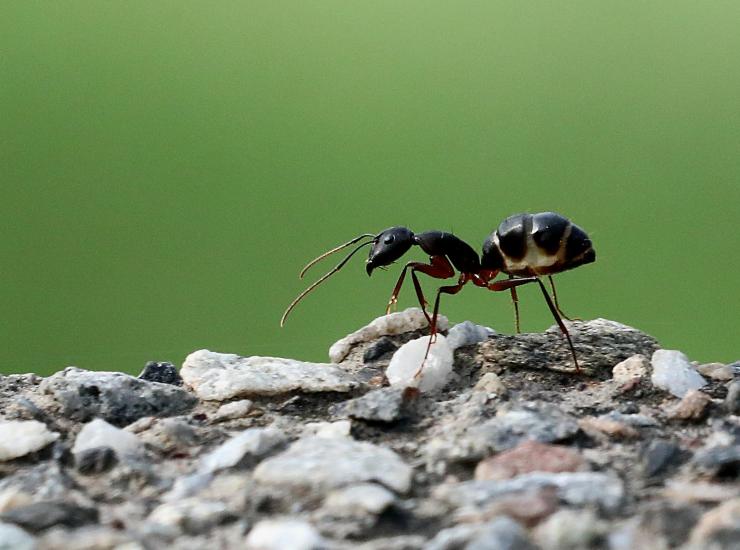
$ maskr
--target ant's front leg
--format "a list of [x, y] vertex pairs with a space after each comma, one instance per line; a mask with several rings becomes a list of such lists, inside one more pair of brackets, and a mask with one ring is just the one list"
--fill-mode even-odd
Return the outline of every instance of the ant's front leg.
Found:
[[453, 267], [445, 256], [431, 256], [429, 265], [419, 262], [408, 262], [404, 267], [394, 288], [386, 309], [388, 315], [398, 302], [398, 296], [406, 275], [407, 270], [411, 268], [411, 276], [419, 303], [426, 318], [431, 327], [433, 320], [429, 315], [426, 309], [427, 303], [416, 272], [422, 272], [434, 278], [445, 279], [454, 276], [455, 272]]

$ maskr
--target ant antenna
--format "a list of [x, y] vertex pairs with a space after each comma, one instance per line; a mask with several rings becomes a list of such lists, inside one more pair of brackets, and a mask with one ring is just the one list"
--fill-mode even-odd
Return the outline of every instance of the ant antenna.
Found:
[[377, 236], [373, 234], [363, 234], [322, 254], [308, 263], [301, 271], [298, 278], [302, 279], [309, 268], [328, 256], [359, 241], [364, 238], [374, 238]]
[[[297, 304], [308, 294], [332, 275], [338, 271], [349, 261], [352, 256], [362, 248], [375, 242], [371, 240], [359, 245], [351, 252], [336, 266], [312, 284], [292, 301], [282, 316], [280, 322], [282, 328], [288, 316]], [[368, 237], [374, 238], [376, 236], [371, 234], [366, 234], [352, 240], [323, 254], [308, 264], [301, 273], [301, 277], [306, 270], [318, 261], [334, 252], [351, 245], [363, 238]]]

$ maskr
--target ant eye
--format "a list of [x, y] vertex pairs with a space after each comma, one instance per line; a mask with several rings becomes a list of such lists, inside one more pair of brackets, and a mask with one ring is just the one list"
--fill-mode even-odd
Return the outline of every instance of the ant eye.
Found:
[[384, 244], [390, 244], [395, 240], [395, 236], [393, 235], [389, 235], [384, 238]]

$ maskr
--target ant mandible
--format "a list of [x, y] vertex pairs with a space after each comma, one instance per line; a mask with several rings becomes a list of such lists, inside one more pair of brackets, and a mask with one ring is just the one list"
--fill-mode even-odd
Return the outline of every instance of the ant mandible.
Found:
[[[531, 283], [537, 283], [554, 318], [568, 343], [578, 373], [580, 368], [570, 335], [562, 319], [567, 317], [560, 309], [552, 275], [595, 261], [595, 253], [591, 241], [585, 231], [563, 216], [552, 212], [534, 214], [522, 213], [509, 216], [484, 241], [480, 258], [471, 246], [451, 233], [433, 230], [415, 234], [406, 227], [393, 227], [376, 234], [363, 234], [324, 253], [307, 264], [300, 274], [301, 279], [308, 269], [327, 256], [355, 244], [362, 242], [336, 266], [296, 297], [283, 314], [280, 323], [282, 327], [293, 308], [309, 293], [344, 266], [355, 253], [365, 246], [372, 245], [365, 267], [369, 276], [375, 268], [388, 266], [400, 258], [415, 244], [430, 256], [429, 263], [409, 262], [405, 264], [394, 288], [386, 309], [386, 315], [396, 305], [402, 285], [409, 270], [419, 303], [430, 326], [430, 337], [427, 353], [437, 333], [437, 321], [441, 294], [457, 294], [470, 280], [475, 285], [496, 292], [509, 290], [514, 304], [516, 332], [520, 331], [517, 287]], [[458, 284], [440, 287], [437, 291], [431, 318], [426, 309], [427, 304], [417, 275], [417, 271], [438, 279], [447, 279], [455, 276], [455, 270], [459, 271]], [[540, 277], [547, 275], [553, 294], [551, 299]], [[509, 279], [492, 281], [500, 273], [508, 274]]]

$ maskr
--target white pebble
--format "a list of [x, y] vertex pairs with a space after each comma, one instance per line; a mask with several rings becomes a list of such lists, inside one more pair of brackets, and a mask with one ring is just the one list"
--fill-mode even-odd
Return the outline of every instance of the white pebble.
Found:
[[[444, 336], [438, 334], [435, 341], [431, 346], [426, 361], [424, 357], [430, 336], [424, 336], [406, 343], [395, 352], [385, 373], [391, 386], [396, 387], [417, 387], [422, 392], [429, 392], [442, 388], [448, 381], [452, 371], [453, 359], [453, 352]], [[422, 364], [424, 364], [419, 376], [415, 376]]]
[[616, 383], [621, 384], [629, 382], [635, 378], [642, 378], [648, 375], [649, 362], [647, 358], [640, 354], [635, 354], [614, 366], [612, 370], [613, 379]]
[[395, 501], [395, 497], [393, 493], [387, 489], [379, 485], [372, 483], [363, 483], [336, 490], [330, 493], [326, 500], [325, 504], [326, 508], [338, 515], [355, 515], [378, 514], [382, 512], [391, 504]]
[[263, 395], [270, 396], [297, 391], [312, 392], [347, 392], [354, 388], [357, 384], [352, 376], [335, 365], [305, 362], [292, 359], [254, 356], [246, 357], [202, 350], [191, 353], [186, 359], [180, 372], [185, 383], [192, 388], [200, 399], [221, 401], [247, 395]]
[[675, 396], [681, 398], [689, 391], [698, 389], [708, 385], [706, 381], [695, 369], [685, 354], [679, 351], [661, 349], [654, 352], [651, 361], [653, 372], [651, 379], [653, 385], [669, 392]]
[[76, 456], [86, 450], [101, 447], [108, 447], [114, 450], [119, 459], [121, 459], [127, 456], [139, 454], [143, 449], [143, 445], [140, 439], [135, 435], [122, 429], [117, 428], [101, 419], [95, 419], [90, 422], [85, 424], [77, 436], [71, 452]]
[[37, 546], [35, 538], [28, 533], [23, 529], [15, 525], [11, 524], [0, 523], [0, 550], [34, 550]]
[[316, 550], [327, 547], [325, 542], [313, 526], [307, 522], [295, 519], [272, 519], [263, 520], [256, 524], [247, 537], [246, 542], [247, 548], [251, 550]]
[[[340, 363], [348, 354], [352, 347], [358, 344], [375, 340], [384, 335], [400, 334], [428, 327], [428, 322], [420, 308], [409, 308], [401, 312], [393, 313], [376, 318], [372, 322], [334, 343], [329, 350], [330, 360], [334, 363]], [[438, 330], [445, 331], [449, 324], [448, 320], [444, 315], [439, 315], [437, 321]]]
[[198, 470], [199, 473], [212, 473], [234, 467], [247, 457], [258, 458], [264, 456], [287, 440], [286, 436], [280, 429], [269, 427], [264, 428], [250, 428], [231, 438], [210, 452], [201, 459]]
[[463, 346], [475, 344], [486, 340], [496, 332], [493, 329], [476, 324], [470, 321], [464, 321], [453, 326], [449, 331], [447, 337], [449, 346], [453, 350]]
[[329, 422], [311, 422], [306, 424], [302, 432], [301, 437], [310, 437], [314, 436], [324, 438], [349, 437], [351, 428], [351, 422], [348, 420], [339, 420], [341, 421]]
[[213, 418], [214, 422], [243, 418], [252, 410], [254, 403], [249, 400], [246, 399], [224, 404], [218, 409]]
[[51, 432], [43, 423], [33, 420], [28, 421], [12, 421], [0, 422], [0, 461], [11, 460], [39, 450], [56, 440], [60, 435], [55, 432]]

